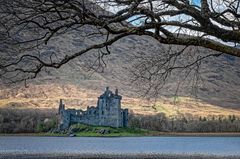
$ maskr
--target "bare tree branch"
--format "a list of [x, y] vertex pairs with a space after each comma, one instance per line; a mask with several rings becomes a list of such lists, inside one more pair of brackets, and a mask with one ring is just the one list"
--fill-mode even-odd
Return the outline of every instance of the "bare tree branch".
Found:
[[[161, 72], [161, 78], [164, 82], [173, 69], [183, 69], [190, 68], [202, 60], [211, 56], [217, 56], [223, 53], [228, 54], [232, 56], [240, 57], [240, 51], [239, 47], [240, 39], [240, 6], [238, 0], [222, 0], [218, 1], [214, 0], [202, 0], [200, 4], [194, 4], [188, 0], [87, 0], [0, 0], [0, 39], [0, 50], [3, 55], [0, 59], [0, 74], [1, 78], [13, 79], [13, 82], [19, 81], [23, 81], [34, 78], [45, 68], [59, 68], [70, 61], [76, 59], [92, 50], [105, 48], [106, 52], [99, 52], [98, 63], [105, 65], [102, 57], [110, 54], [108, 47], [117, 41], [130, 35], [147, 36], [162, 44], [178, 45], [185, 46], [199, 46], [214, 50], [222, 53], [208, 54], [198, 59], [192, 59], [192, 63], [182, 66], [173, 66], [174, 58], [184, 55], [181, 51], [171, 54], [169, 58], [164, 59], [158, 65], [156, 73], [166, 67], [168, 68], [165, 73]], [[57, 59], [53, 58], [52, 53], [47, 59], [40, 54], [36, 54], [40, 47], [48, 46], [55, 37], [63, 37], [75, 30], [87, 31], [87, 28], [94, 28], [89, 33], [78, 35], [85, 39], [90, 39], [99, 35], [103, 37], [98, 43], [90, 44], [76, 52], [65, 53], [65, 56]], [[150, 68], [145, 68], [148, 74], [153, 74]]]

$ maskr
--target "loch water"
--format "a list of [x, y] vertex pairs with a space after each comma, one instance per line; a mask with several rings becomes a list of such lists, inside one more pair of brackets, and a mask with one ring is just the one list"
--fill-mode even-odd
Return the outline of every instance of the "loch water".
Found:
[[9, 153], [42, 153], [46, 154], [51, 153], [71, 153], [76, 154], [87, 153], [98, 154], [96, 153], [115, 154], [142, 153], [181, 154], [199, 154], [222, 155], [235, 155], [240, 156], [240, 137], [45, 137], [11, 136], [0, 136], [0, 154]]

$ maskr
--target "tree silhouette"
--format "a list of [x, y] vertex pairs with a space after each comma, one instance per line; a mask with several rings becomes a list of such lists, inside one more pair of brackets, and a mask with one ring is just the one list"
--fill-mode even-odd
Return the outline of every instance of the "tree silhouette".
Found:
[[[5, 78], [13, 82], [22, 81], [34, 78], [45, 68], [59, 68], [70, 61], [76, 59], [92, 50], [100, 50], [98, 60], [102, 60], [103, 57], [110, 54], [109, 47], [117, 41], [131, 35], [142, 36], [147, 36], [162, 44], [171, 44], [185, 46], [180, 51], [171, 54], [160, 64], [166, 66], [172, 58], [182, 55], [185, 47], [192, 46], [198, 46], [218, 51], [199, 58], [194, 60], [183, 68], [189, 67], [210, 56], [220, 56], [222, 53], [238, 57], [240, 57], [240, 51], [239, 47], [240, 37], [240, 4], [239, 0], [201, 0], [201, 4], [195, 4], [188, 0], [88, 0], [0, 0], [0, 49], [1, 53], [0, 62], [0, 72], [1, 78]], [[74, 30], [84, 32], [88, 27], [92, 30], [81, 35], [82, 38], [101, 37], [100, 43], [89, 44], [76, 52], [69, 52], [63, 57], [56, 58], [57, 53], [54, 52], [43, 58], [39, 49], [51, 43], [51, 40], [59, 36], [63, 36]]]

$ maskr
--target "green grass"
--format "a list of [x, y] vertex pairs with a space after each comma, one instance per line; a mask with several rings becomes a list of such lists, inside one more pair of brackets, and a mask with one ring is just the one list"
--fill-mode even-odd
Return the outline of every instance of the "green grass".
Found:
[[[94, 136], [113, 137], [130, 136], [145, 136], [151, 132], [153, 131], [151, 131], [142, 129], [134, 128], [117, 128], [101, 126], [92, 126], [81, 124], [74, 124], [76, 125], [72, 125], [70, 129], [72, 129], [74, 134], [76, 134], [76, 136]], [[98, 132], [102, 129], [107, 130], [110, 132], [106, 134], [102, 134]]]
[[[239, 136], [240, 134], [238, 133], [177, 133], [165, 132], [153, 131], [144, 129], [134, 128], [117, 128], [101, 126], [93, 126], [82, 124], [74, 124], [69, 128], [73, 130], [73, 134], [74, 134], [79, 137], [83, 137], [81, 136], [88, 137], [124, 137], [147, 136]], [[102, 129], [107, 130], [111, 133], [105, 134], [98, 133], [100, 132], [98, 131]], [[54, 134], [51, 136], [59, 136]], [[62, 135], [64, 134], [60, 134], [60, 136]]]

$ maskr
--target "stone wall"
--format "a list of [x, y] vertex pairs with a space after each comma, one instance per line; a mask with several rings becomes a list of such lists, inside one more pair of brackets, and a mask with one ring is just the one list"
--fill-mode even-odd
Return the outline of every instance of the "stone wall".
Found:
[[104, 93], [99, 97], [98, 98], [97, 106], [95, 107], [93, 106], [89, 107], [88, 106], [86, 111], [73, 109], [65, 109], [65, 105], [64, 105], [62, 100], [60, 100], [59, 110], [60, 118], [60, 122], [59, 128], [62, 129], [67, 129], [71, 124], [76, 123], [81, 123], [91, 125], [103, 126], [120, 127], [127, 127], [128, 123], [128, 109], [121, 109], [121, 102], [122, 96], [118, 95], [118, 90], [116, 90], [114, 94], [110, 91], [108, 87], [107, 87]]

